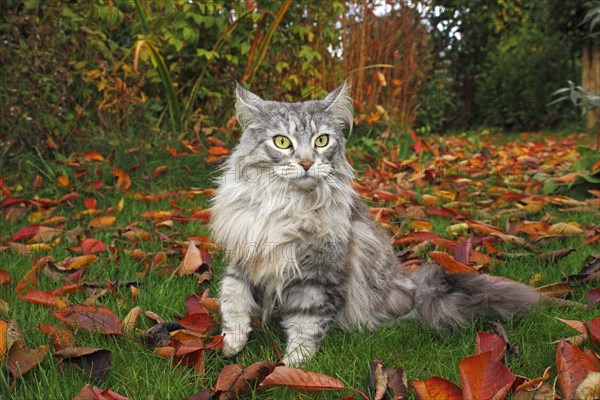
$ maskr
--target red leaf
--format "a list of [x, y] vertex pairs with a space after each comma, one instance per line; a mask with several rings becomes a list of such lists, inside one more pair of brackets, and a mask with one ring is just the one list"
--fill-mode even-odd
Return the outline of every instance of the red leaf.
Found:
[[474, 268], [468, 265], [456, 261], [453, 257], [446, 253], [437, 251], [432, 251], [428, 254], [435, 262], [444, 268], [446, 272], [453, 273], [473, 273], [477, 271]]
[[590, 371], [595, 371], [595, 367], [592, 363], [579, 348], [562, 340], [557, 347], [556, 356], [556, 362], [557, 366], [559, 383], [564, 397], [570, 399], [575, 398], [575, 392], [578, 386], [587, 376]]
[[129, 398], [123, 396], [108, 389], [103, 390], [97, 387], [86, 384], [81, 390], [72, 400], [129, 400]]
[[486, 352], [481, 354], [468, 357], [464, 359], [460, 362], [459, 366], [463, 397], [467, 399], [504, 399], [510, 389], [516, 378], [512, 372], [505, 366], [492, 359], [491, 352]]
[[587, 323], [588, 328], [593, 344], [597, 346], [600, 345], [600, 317], [598, 317]]
[[185, 316], [179, 321], [180, 325], [187, 329], [191, 330], [196, 332], [203, 333], [207, 332], [216, 322], [207, 314], [203, 313], [197, 313], [195, 314], [189, 314]]
[[43, 291], [35, 289], [28, 289], [25, 295], [19, 295], [19, 298], [25, 301], [33, 303], [50, 307], [55, 307], [60, 308], [65, 307], [68, 305], [66, 301], [58, 296], [57, 294]]
[[25, 227], [21, 229], [13, 235], [12, 240], [14, 241], [18, 241], [30, 239], [38, 233], [40, 226], [40, 225], [35, 224], [37, 225], [32, 225]]
[[344, 389], [344, 383], [335, 378], [317, 373], [305, 371], [298, 369], [281, 366], [277, 366], [271, 374], [266, 377], [260, 385], [260, 387], [285, 386], [298, 390], [313, 392], [329, 389]]
[[63, 327], [44, 324], [38, 324], [38, 328], [50, 339], [56, 351], [68, 347], [72, 346], [73, 336], [73, 332]]
[[58, 200], [57, 199], [57, 204], [62, 204], [62, 203], [74, 200], [82, 196], [76, 193], [67, 193]]
[[425, 381], [413, 381], [411, 384], [416, 393], [419, 400], [461, 400], [463, 399], [460, 387], [445, 379], [435, 376], [434, 376]]
[[111, 310], [103, 306], [99, 307], [88, 305], [79, 304], [63, 308], [53, 312], [55, 317], [69, 326], [83, 329], [87, 331], [108, 334], [121, 334], [122, 328], [122, 323], [118, 316]]
[[87, 238], [82, 241], [81, 246], [83, 255], [93, 254], [97, 254], [106, 251], [107, 247], [102, 241], [95, 239], [91, 238]]
[[491, 333], [487, 332], [478, 332], [476, 336], [476, 341], [475, 354], [480, 354], [486, 352], [490, 352], [493, 360], [500, 362], [504, 357], [507, 345], [507, 343], [501, 338]]
[[587, 292], [587, 309], [590, 309], [600, 303], [600, 288], [596, 288]]
[[0, 286], [4, 286], [9, 284], [11, 280], [11, 276], [10, 276], [9, 272], [1, 268], [0, 269]]
[[92, 198], [86, 198], [84, 201], [84, 207], [89, 210], [92, 210], [97, 208], [97, 203], [96, 199]]

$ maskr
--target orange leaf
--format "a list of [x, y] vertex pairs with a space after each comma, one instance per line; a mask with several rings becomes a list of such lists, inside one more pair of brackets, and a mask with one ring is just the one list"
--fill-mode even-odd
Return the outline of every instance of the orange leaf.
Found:
[[68, 305], [66, 301], [60, 298], [57, 294], [43, 291], [35, 289], [30, 289], [23, 295], [19, 295], [19, 298], [25, 301], [33, 303], [50, 307], [55, 307], [60, 308], [65, 307]]
[[9, 327], [9, 323], [5, 321], [0, 319], [0, 359], [4, 356], [7, 350], [5, 335]]
[[92, 198], [86, 198], [84, 201], [84, 207], [89, 210], [92, 210], [97, 208], [97, 203], [96, 199]]
[[4, 286], [9, 284], [11, 280], [11, 278], [9, 272], [1, 268], [0, 269], [0, 286]]
[[462, 400], [462, 393], [460, 387], [445, 379], [435, 376], [434, 376], [425, 381], [413, 381], [411, 384], [416, 393], [419, 400]]
[[91, 263], [95, 261], [99, 258], [92, 254], [68, 258], [64, 260], [56, 266], [60, 269], [71, 270], [78, 270]]
[[167, 170], [168, 170], [168, 167], [166, 165], [162, 165], [157, 167], [156, 167], [152, 173], [151, 176], [154, 177], [158, 176], [158, 175]]
[[475, 353], [480, 354], [486, 352], [490, 352], [493, 360], [500, 362], [504, 357], [507, 345], [507, 343], [501, 338], [491, 333], [487, 332], [478, 332], [476, 336], [476, 342]]
[[120, 190], [121, 189], [125, 191], [128, 191], [131, 186], [131, 179], [129, 175], [125, 172], [117, 168], [111, 168], [111, 173], [117, 177], [116, 189]]
[[73, 339], [73, 332], [67, 329], [62, 327], [44, 324], [38, 324], [38, 329], [42, 331], [46, 337], [48, 337], [54, 346], [55, 350], [59, 350], [67, 347], [71, 347]]
[[477, 271], [474, 268], [468, 265], [461, 263], [457, 261], [450, 255], [446, 253], [437, 251], [432, 251], [428, 254], [435, 262], [444, 268], [446, 272], [453, 273], [472, 273]]
[[562, 340], [557, 347], [556, 356], [556, 360], [559, 382], [564, 398], [570, 399], [575, 398], [575, 393], [578, 386], [587, 376], [590, 371], [595, 371], [594, 365], [579, 348]]
[[26, 274], [17, 284], [14, 291], [18, 294], [23, 294], [28, 287], [37, 288], [38, 278], [38, 265], [36, 264], [33, 268], [29, 270]]
[[107, 215], [108, 216], [103, 216], [95, 218], [91, 221], [90, 222], [88, 226], [91, 228], [105, 228], [111, 226], [116, 222], [116, 218], [115, 216]]
[[56, 179], [57, 184], [61, 186], [66, 187], [69, 185], [69, 178], [63, 175], [59, 176]]
[[55, 317], [69, 326], [76, 328], [80, 328], [88, 331], [107, 334], [121, 334], [122, 328], [122, 323], [118, 316], [111, 310], [103, 306], [98, 307], [80, 304], [62, 308], [52, 313]]
[[229, 149], [225, 147], [219, 146], [215, 146], [208, 149], [209, 154], [216, 156], [220, 156], [224, 155], [229, 154]]
[[90, 161], [103, 161], [104, 159], [104, 157], [102, 155], [95, 151], [91, 151], [84, 154], [84, 160], [89, 162]]
[[491, 352], [486, 352], [478, 355], [471, 356], [464, 359], [460, 362], [459, 366], [463, 397], [467, 399], [504, 399], [514, 382], [516, 378], [512, 372], [505, 366], [492, 359]]
[[277, 366], [274, 371], [263, 380], [259, 387], [286, 386], [298, 390], [313, 392], [329, 389], [345, 389], [344, 383], [335, 378], [317, 373], [305, 371], [298, 369], [281, 366]]
[[95, 254], [103, 252], [108, 248], [102, 241], [96, 239], [90, 238], [85, 238], [81, 244], [82, 252], [84, 255]]

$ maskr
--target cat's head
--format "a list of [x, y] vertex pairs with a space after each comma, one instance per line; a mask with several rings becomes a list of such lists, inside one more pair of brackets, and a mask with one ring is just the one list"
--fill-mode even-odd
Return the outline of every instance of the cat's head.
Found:
[[270, 171], [274, 179], [282, 179], [294, 186], [303, 189], [314, 188], [333, 176], [339, 178], [351, 174], [351, 170], [345, 158], [345, 138], [343, 132], [346, 127], [352, 128], [352, 101], [348, 92], [348, 84], [345, 82], [326, 96], [323, 100], [290, 103], [264, 100], [240, 86], [236, 85], [236, 115], [243, 129], [242, 137], [231, 158], [244, 167], [257, 168]]

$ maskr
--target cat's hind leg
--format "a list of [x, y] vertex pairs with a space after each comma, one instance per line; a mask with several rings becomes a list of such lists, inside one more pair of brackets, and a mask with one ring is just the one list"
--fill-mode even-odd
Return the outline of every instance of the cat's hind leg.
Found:
[[248, 340], [248, 336], [252, 330], [251, 321], [251, 313], [256, 306], [252, 292], [252, 287], [243, 277], [228, 269], [225, 276], [222, 281], [221, 286], [220, 301], [223, 335], [224, 335], [222, 352], [225, 357], [233, 357], [239, 353], [245, 346]]

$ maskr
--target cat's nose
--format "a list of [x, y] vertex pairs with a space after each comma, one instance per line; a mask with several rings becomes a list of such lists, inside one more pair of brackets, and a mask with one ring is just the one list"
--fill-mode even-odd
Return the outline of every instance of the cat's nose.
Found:
[[300, 161], [299, 163], [303, 168], [306, 171], [308, 171], [310, 168], [314, 163], [315, 162], [309, 161]]

